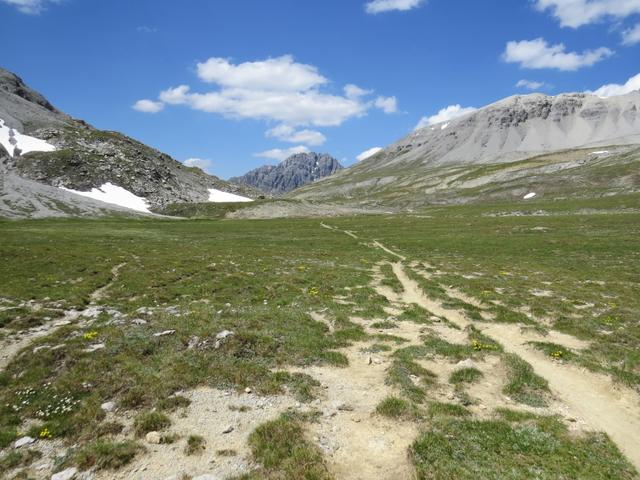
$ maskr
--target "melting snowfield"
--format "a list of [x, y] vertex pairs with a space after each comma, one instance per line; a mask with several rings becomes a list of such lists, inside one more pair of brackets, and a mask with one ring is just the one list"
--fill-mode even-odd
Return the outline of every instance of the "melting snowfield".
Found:
[[209, 193], [209, 202], [220, 203], [246, 202], [252, 202], [253, 200], [249, 198], [222, 191], [215, 189], [208, 189]]
[[4, 120], [0, 119], [0, 142], [7, 151], [11, 157], [16, 156], [15, 150], [19, 149], [19, 154], [23, 154], [35, 151], [41, 151], [48, 152], [56, 150], [55, 146], [43, 140], [19, 133], [14, 129], [6, 126]]
[[83, 192], [61, 187], [62, 190], [93, 199], [131, 209], [137, 211], [147, 213], [151, 213], [149, 209], [149, 204], [145, 198], [139, 197], [125, 189], [116, 185], [110, 183], [106, 183], [100, 187], [87, 192]]

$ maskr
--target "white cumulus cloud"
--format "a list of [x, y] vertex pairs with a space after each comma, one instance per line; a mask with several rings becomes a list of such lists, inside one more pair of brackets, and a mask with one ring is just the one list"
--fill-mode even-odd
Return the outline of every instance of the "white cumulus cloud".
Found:
[[0, 0], [1, 2], [15, 7], [21, 12], [26, 14], [30, 14], [34, 15], [39, 14], [45, 9], [48, 4], [60, 3], [61, 0]]
[[624, 30], [622, 34], [623, 40], [623, 44], [629, 46], [634, 45], [640, 43], [640, 22], [633, 27], [625, 30]]
[[610, 84], [604, 85], [592, 92], [589, 92], [601, 97], [608, 97], [622, 95], [638, 90], [640, 90], [640, 73], [629, 79], [626, 83], [622, 84]]
[[374, 155], [383, 150], [381, 147], [373, 147], [363, 152], [356, 157], [357, 161], [362, 161]]
[[190, 167], [196, 167], [201, 169], [204, 171], [210, 170], [213, 165], [213, 163], [211, 160], [198, 158], [190, 158], [183, 161], [183, 165]]
[[395, 96], [389, 97], [380, 96], [376, 98], [374, 103], [375, 107], [383, 111], [388, 114], [395, 113], [398, 111], [397, 104], [397, 100]]
[[424, 0], [373, 0], [368, 2], [365, 6], [367, 13], [374, 14], [392, 11], [406, 11], [418, 7], [422, 4], [425, 3]]
[[560, 22], [561, 26], [575, 28], [597, 22], [607, 18], [617, 20], [625, 18], [631, 15], [640, 13], [640, 0], [536, 0], [535, 6], [538, 10], [543, 11], [549, 10], [554, 17]]
[[555, 69], [563, 71], [574, 71], [584, 67], [588, 67], [611, 56], [614, 52], [606, 47], [602, 47], [594, 50], [587, 50], [581, 53], [575, 52], [567, 52], [564, 44], [549, 45], [543, 38], [538, 38], [533, 40], [515, 41], [508, 42], [503, 57], [506, 62], [519, 64], [521, 67], [531, 69]]
[[267, 131], [266, 134], [267, 138], [275, 138], [284, 142], [304, 144], [314, 146], [323, 145], [326, 141], [326, 137], [320, 132], [308, 129], [298, 130], [288, 125], [282, 124]]
[[442, 109], [436, 115], [422, 117], [414, 129], [416, 130], [441, 123], [450, 121], [454, 119], [473, 112], [477, 110], [475, 107], [463, 107], [457, 103], [456, 105], [451, 105]]
[[268, 59], [263, 61], [247, 62], [235, 65], [231, 63], [227, 59], [213, 57], [202, 63], [197, 64], [198, 77], [205, 82], [218, 84], [223, 87], [255, 90], [299, 92], [308, 90], [314, 87], [327, 83], [327, 79], [319, 74], [316, 67], [295, 62], [292, 56], [286, 55], [281, 57]]
[[287, 149], [274, 149], [261, 152], [254, 154], [255, 157], [264, 158], [278, 161], [282, 161], [288, 158], [293, 155], [301, 153], [308, 153], [309, 149], [306, 147], [301, 145]]
[[137, 101], [133, 106], [133, 110], [134, 109], [141, 112], [148, 113], [158, 113], [164, 109], [164, 103], [147, 99]]

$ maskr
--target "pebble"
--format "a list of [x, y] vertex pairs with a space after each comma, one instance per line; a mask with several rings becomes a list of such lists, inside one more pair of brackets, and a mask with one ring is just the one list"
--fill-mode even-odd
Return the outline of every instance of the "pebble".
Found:
[[252, 393], [252, 389], [250, 387], [246, 387], [245, 389], [245, 393], [248, 394]]
[[26, 445], [28, 445], [32, 444], [36, 441], [33, 437], [25, 436], [15, 441], [14, 446], [16, 448], [20, 448]]
[[474, 362], [469, 357], [468, 359], [461, 361], [457, 363], [455, 368], [458, 369], [475, 368], [476, 366]]
[[159, 337], [171, 335], [175, 334], [176, 331], [174, 330], [165, 330], [167, 331], [160, 332], [153, 334], [153, 337]]
[[114, 402], [106, 402], [101, 405], [101, 409], [106, 412], [112, 412], [115, 410], [115, 406], [116, 406]]
[[90, 353], [106, 348], [106, 345], [103, 343], [99, 343], [101, 344], [95, 344], [83, 349], [83, 352]]
[[229, 426], [221, 433], [226, 434], [231, 433], [234, 429], [234, 427], [233, 426]]
[[67, 469], [52, 475], [51, 480], [71, 480], [75, 478], [78, 472], [77, 468], [73, 467]]
[[153, 444], [160, 444], [161, 440], [161, 436], [158, 431], [153, 431], [148, 433], [147, 433], [145, 438], [148, 443]]

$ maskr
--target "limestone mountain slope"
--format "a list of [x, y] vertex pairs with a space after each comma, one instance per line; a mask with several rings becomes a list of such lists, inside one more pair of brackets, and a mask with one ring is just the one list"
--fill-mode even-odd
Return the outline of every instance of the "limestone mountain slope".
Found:
[[[205, 202], [212, 198], [212, 191], [226, 192], [246, 197], [254, 197], [260, 194], [251, 188], [235, 185], [208, 174], [197, 168], [187, 167], [163, 153], [117, 132], [99, 130], [80, 120], [74, 119], [60, 111], [41, 95], [30, 88], [17, 76], [0, 68], [0, 140], [3, 144], [3, 170], [41, 185], [83, 192], [99, 189], [109, 184], [144, 200], [151, 209], [178, 202]], [[50, 190], [39, 187], [32, 191], [27, 186], [33, 183], [21, 183], [21, 211], [16, 211], [8, 200], [18, 194], [8, 189], [17, 182], [4, 181], [0, 197], [3, 211], [13, 211], [12, 216], [29, 216], [30, 210], [68, 215], [78, 207], [83, 212], [85, 203], [79, 200], [77, 195], [62, 195], [67, 201], [60, 202], [70, 208], [40, 209], [44, 192]]]
[[352, 202], [412, 205], [474, 201], [485, 199], [487, 192], [481, 189], [490, 187], [491, 198], [517, 198], [531, 188], [548, 189], [557, 193], [603, 193], [609, 188], [635, 191], [640, 185], [640, 180], [632, 173], [638, 166], [638, 153], [632, 146], [640, 143], [640, 91], [605, 99], [589, 94], [567, 94], [552, 96], [537, 94], [510, 97], [459, 118], [417, 130], [368, 159], [328, 179], [300, 189], [293, 193], [294, 198], [313, 200], [344, 200]]
[[292, 156], [277, 165], [266, 165], [253, 170], [242, 176], [229, 179], [233, 182], [257, 188], [267, 193], [277, 195], [289, 192], [297, 188], [333, 174], [343, 169], [342, 165], [334, 158], [327, 154], [309, 153], [300, 153]]

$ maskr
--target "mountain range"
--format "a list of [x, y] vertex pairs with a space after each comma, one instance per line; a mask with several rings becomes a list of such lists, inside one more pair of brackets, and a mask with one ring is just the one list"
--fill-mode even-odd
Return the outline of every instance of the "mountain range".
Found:
[[98, 130], [82, 120], [76, 120], [56, 108], [40, 94], [27, 86], [19, 76], [0, 68], [0, 215], [12, 217], [30, 217], [92, 214], [123, 209], [113, 205], [131, 206], [140, 211], [149, 211], [171, 203], [216, 201], [220, 199], [247, 200], [259, 196], [260, 192], [245, 186], [236, 185], [207, 174], [198, 168], [188, 167], [159, 151], [117, 132]]
[[[186, 166], [167, 155], [117, 132], [99, 130], [62, 112], [11, 72], [0, 69], [0, 216], [13, 218], [103, 214], [166, 211], [166, 206], [222, 202], [247, 202], [268, 196], [284, 196], [274, 208], [283, 215], [297, 202], [305, 202], [305, 213], [392, 209], [399, 210], [437, 204], [514, 200], [523, 201], [542, 196], [557, 198], [613, 195], [640, 191], [640, 91], [606, 98], [582, 92], [552, 96], [537, 94], [510, 97], [459, 117], [416, 130], [372, 156], [347, 169], [328, 154], [300, 153], [278, 164], [261, 167], [226, 182], [197, 168]], [[268, 205], [256, 206], [263, 214]]]
[[333, 174], [344, 168], [335, 158], [327, 154], [309, 153], [299, 153], [291, 156], [277, 165], [266, 165], [253, 170], [240, 177], [233, 177], [229, 181], [242, 185], [254, 187], [269, 194], [280, 195]]
[[543, 195], [600, 195], [637, 191], [640, 187], [640, 152], [640, 90], [628, 94], [606, 98], [584, 93], [563, 94], [556, 96], [537, 94], [510, 97], [455, 119], [418, 129], [364, 161], [329, 178], [301, 188], [292, 193], [291, 198], [319, 201], [339, 201], [353, 203], [410, 207], [430, 204], [517, 199]]

